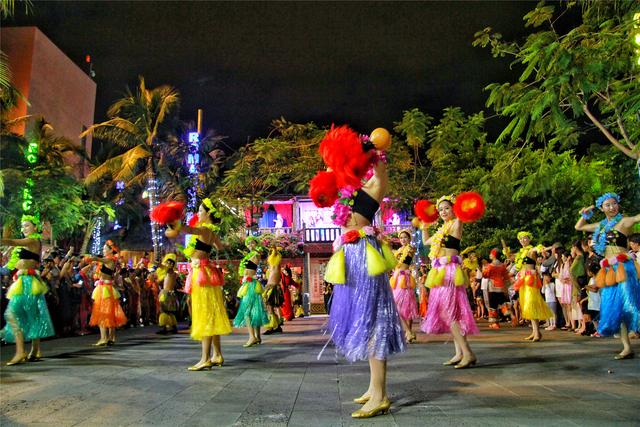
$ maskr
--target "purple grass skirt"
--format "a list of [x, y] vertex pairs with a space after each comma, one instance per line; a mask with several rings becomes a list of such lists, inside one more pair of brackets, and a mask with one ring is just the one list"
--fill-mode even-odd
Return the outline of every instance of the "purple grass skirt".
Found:
[[421, 330], [428, 334], [443, 334], [451, 332], [450, 326], [453, 322], [457, 322], [461, 333], [465, 336], [479, 333], [468, 299], [465, 286], [455, 286], [454, 281], [454, 273], [456, 266], [456, 262], [450, 262], [444, 267], [451, 270], [451, 273], [446, 275], [445, 283], [440, 286], [434, 286], [429, 293], [429, 303], [426, 317], [421, 324]]
[[328, 330], [337, 349], [341, 353], [351, 362], [373, 358], [386, 361], [388, 355], [405, 351], [404, 335], [388, 278], [386, 273], [375, 276], [369, 276], [367, 271], [366, 248], [367, 241], [380, 252], [380, 245], [374, 237], [367, 236], [353, 243], [344, 245], [346, 282], [343, 286], [337, 283], [334, 287]]

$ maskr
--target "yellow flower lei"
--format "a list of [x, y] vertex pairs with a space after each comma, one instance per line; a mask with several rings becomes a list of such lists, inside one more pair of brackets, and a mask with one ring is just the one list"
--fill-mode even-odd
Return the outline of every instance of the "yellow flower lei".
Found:
[[437, 256], [442, 246], [442, 242], [445, 236], [448, 235], [456, 219], [452, 219], [445, 222], [437, 231], [431, 238], [431, 246], [429, 254], [429, 258], [433, 259]]
[[395, 251], [394, 255], [398, 261], [404, 263], [404, 260], [409, 256], [413, 256], [415, 252], [415, 249], [409, 244], [408, 244], [404, 246]]

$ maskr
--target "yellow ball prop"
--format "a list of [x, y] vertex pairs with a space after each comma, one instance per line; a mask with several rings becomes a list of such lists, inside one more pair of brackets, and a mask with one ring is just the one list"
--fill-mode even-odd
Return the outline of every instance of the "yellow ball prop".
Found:
[[387, 130], [383, 128], [377, 128], [370, 134], [370, 140], [376, 149], [384, 151], [390, 147], [391, 143], [391, 136]]

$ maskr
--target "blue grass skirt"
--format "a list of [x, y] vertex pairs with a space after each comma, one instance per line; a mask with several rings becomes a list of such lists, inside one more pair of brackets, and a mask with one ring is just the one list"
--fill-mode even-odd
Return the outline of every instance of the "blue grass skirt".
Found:
[[600, 319], [598, 326], [598, 332], [604, 336], [610, 336], [620, 332], [620, 327], [623, 322], [626, 325], [629, 332], [640, 332], [640, 283], [633, 259], [629, 259], [622, 263], [617, 263], [610, 267], [616, 271], [622, 266], [625, 270], [626, 280], [611, 286], [602, 287], [600, 291], [601, 296]]
[[256, 279], [252, 278], [252, 280], [244, 282], [239, 291], [238, 295], [242, 297], [236, 316], [233, 323], [235, 327], [249, 326], [254, 327], [260, 327], [269, 323], [269, 319], [262, 297], [262, 286], [258, 283]]
[[328, 330], [337, 349], [351, 362], [373, 358], [380, 360], [386, 360], [388, 356], [405, 350], [404, 336], [387, 273], [369, 276], [367, 269], [366, 250], [367, 243], [371, 244], [379, 253], [383, 252], [379, 243], [373, 236], [366, 236], [353, 243], [343, 245], [345, 260], [345, 284], [336, 284], [334, 288]]
[[21, 331], [25, 341], [48, 337], [55, 335], [54, 329], [44, 295], [47, 291], [47, 287], [37, 276], [31, 275], [20, 275], [16, 281], [10, 286], [7, 295], [9, 302], [4, 315], [8, 325], [0, 332], [0, 336], [7, 342], [14, 343], [16, 332]]

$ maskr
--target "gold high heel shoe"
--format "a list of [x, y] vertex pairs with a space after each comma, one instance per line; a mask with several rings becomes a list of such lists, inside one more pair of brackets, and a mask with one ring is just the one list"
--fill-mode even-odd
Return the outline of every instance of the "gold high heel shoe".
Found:
[[370, 418], [382, 414], [386, 414], [390, 411], [391, 402], [386, 397], [378, 406], [368, 411], [365, 411], [362, 409], [357, 410], [351, 414], [352, 418]]
[[243, 347], [247, 348], [256, 345], [260, 343], [256, 340], [249, 340], [248, 342], [243, 345]]
[[27, 360], [30, 362], [36, 362], [41, 360], [42, 359], [42, 355], [39, 349], [38, 351], [34, 353], [34, 352], [29, 353], [28, 358]]
[[218, 356], [220, 357], [216, 357], [210, 360], [211, 365], [214, 366], [223, 366], [224, 360], [223, 356]]
[[537, 342], [541, 341], [542, 338], [541, 335], [540, 336], [532, 338], [531, 341], [533, 342]]
[[10, 361], [6, 363], [6, 366], [12, 366], [20, 364], [27, 362], [28, 358], [28, 354], [27, 353], [23, 353], [23, 354], [19, 359]]
[[212, 365], [211, 361], [207, 361], [201, 364], [198, 364], [188, 367], [188, 371], [201, 371], [207, 369], [211, 369]]
[[459, 369], [463, 369], [467, 368], [471, 366], [475, 366], [477, 361], [477, 359], [473, 358], [475, 359], [470, 359], [466, 360], [464, 359], [454, 366], [454, 368]]
[[523, 339], [524, 340], [530, 341], [534, 339], [534, 335], [533, 334], [529, 336], [528, 336]]
[[455, 357], [453, 358], [443, 363], [444, 366], [448, 366], [455, 365], [461, 362], [462, 361], [462, 357], [461, 359], [454, 360]]
[[629, 352], [631, 353], [623, 354], [617, 354], [614, 358], [615, 360], [619, 360], [632, 359], [635, 357], [635, 353], [633, 352]]
[[108, 344], [108, 340], [99, 340], [99, 341], [93, 344], [92, 345], [92, 346], [99, 347], [107, 346]]
[[353, 399], [353, 402], [359, 404], [363, 404], [367, 403], [370, 399], [370, 396], [369, 396], [365, 394], [360, 397], [356, 398]]

